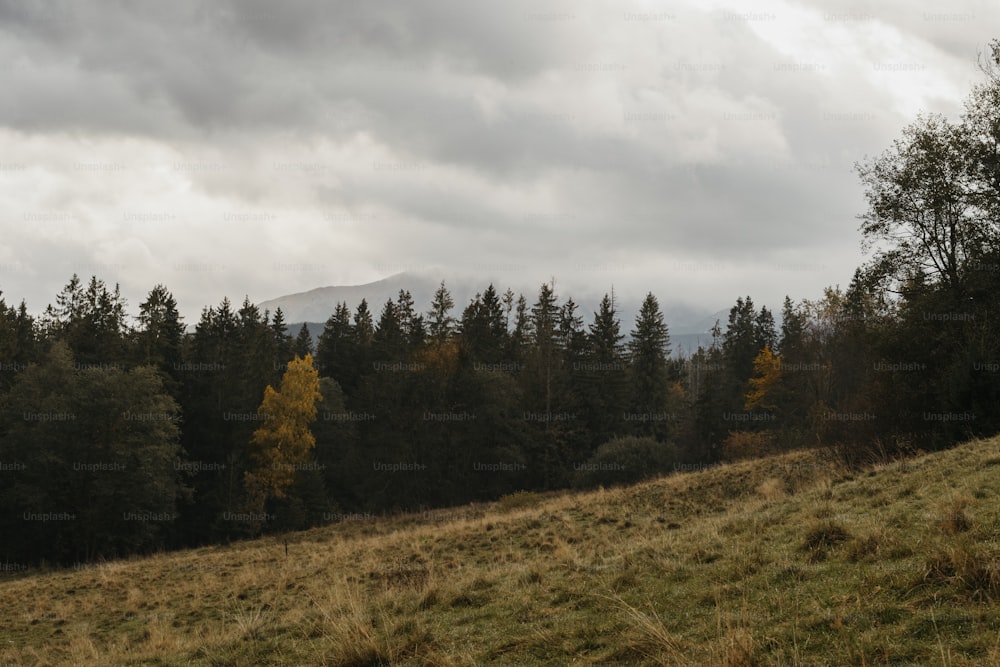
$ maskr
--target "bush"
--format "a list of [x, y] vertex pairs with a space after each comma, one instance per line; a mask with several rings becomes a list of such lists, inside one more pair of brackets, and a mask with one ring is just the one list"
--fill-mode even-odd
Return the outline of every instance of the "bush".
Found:
[[731, 431], [723, 442], [721, 450], [721, 458], [726, 461], [732, 461], [750, 458], [758, 458], [779, 452], [774, 432], [769, 431]]
[[678, 450], [674, 444], [658, 442], [654, 438], [630, 436], [615, 438], [601, 445], [586, 463], [575, 464], [574, 484], [579, 487], [607, 486], [633, 483], [649, 477], [672, 472], [674, 466], [679, 460]]

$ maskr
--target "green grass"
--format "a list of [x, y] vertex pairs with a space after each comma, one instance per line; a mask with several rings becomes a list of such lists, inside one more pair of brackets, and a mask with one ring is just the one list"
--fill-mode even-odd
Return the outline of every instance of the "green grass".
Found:
[[635, 664], [650, 665], [1000, 665], [1000, 440], [994, 439], [859, 472], [844, 471], [817, 452], [799, 452], [658, 479], [626, 488], [581, 493], [523, 494], [491, 504], [332, 526], [275, 538], [104, 564], [94, 568], [15, 575], [0, 579], [0, 665], [465, 665]]

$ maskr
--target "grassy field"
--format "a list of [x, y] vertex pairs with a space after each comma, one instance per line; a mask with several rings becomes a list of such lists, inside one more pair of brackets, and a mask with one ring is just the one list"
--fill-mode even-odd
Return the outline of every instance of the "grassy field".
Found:
[[850, 474], [815, 452], [802, 452], [675, 475], [626, 488], [540, 496], [522, 493], [494, 503], [387, 519], [351, 521], [288, 536], [288, 556], [281, 537], [68, 570], [8, 576], [0, 580], [0, 665], [587, 665], [1000, 665], [1000, 440], [994, 439]]

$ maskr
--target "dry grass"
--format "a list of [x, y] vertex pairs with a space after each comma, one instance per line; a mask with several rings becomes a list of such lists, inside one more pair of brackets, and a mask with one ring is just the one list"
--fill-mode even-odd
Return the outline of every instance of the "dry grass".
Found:
[[1000, 488], [995, 439], [869, 470], [845, 472], [814, 452], [799, 452], [589, 493], [519, 494], [495, 503], [332, 526], [291, 535], [66, 570], [17, 574], [0, 579], [0, 602], [6, 614], [0, 629], [0, 665], [437, 665], [442, 666], [584, 664], [692, 665], [945, 664], [960, 667], [1000, 664], [1000, 542]]

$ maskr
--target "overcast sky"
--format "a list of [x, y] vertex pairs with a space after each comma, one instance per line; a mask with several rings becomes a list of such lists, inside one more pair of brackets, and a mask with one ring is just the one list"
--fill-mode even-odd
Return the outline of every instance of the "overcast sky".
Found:
[[716, 311], [748, 293], [760, 304], [820, 296], [824, 285], [846, 284], [862, 260], [857, 216], [865, 207], [853, 163], [883, 151], [920, 110], [957, 116], [970, 86], [981, 79], [975, 57], [1000, 31], [1000, 4], [990, 0], [880, 2], [695, 0], [688, 2], [340, 2], [0, 2], [0, 286], [9, 304], [25, 298], [33, 312], [44, 309], [74, 272], [120, 283], [132, 312], [157, 282], [172, 290], [189, 322], [224, 296], [259, 301], [320, 286], [369, 282], [400, 271], [438, 267], [513, 284], [537, 284], [555, 275], [559, 294], [653, 291], [664, 303], [685, 302]]

